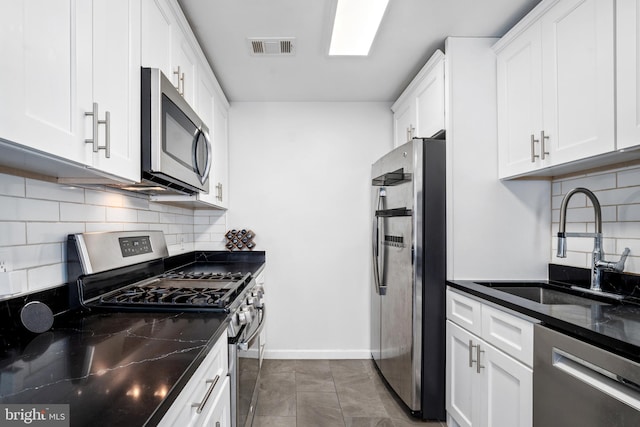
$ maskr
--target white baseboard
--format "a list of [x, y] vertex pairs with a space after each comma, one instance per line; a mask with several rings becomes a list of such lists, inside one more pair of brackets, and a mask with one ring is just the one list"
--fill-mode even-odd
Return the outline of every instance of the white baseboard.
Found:
[[280, 350], [266, 349], [264, 353], [264, 359], [334, 359], [371, 359], [371, 350]]

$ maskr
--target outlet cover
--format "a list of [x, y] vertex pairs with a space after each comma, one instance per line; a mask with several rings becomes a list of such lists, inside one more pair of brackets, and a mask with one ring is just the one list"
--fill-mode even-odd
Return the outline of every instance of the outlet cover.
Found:
[[6, 248], [0, 248], [0, 273], [12, 272], [12, 259], [11, 254], [12, 256], [10, 249]]

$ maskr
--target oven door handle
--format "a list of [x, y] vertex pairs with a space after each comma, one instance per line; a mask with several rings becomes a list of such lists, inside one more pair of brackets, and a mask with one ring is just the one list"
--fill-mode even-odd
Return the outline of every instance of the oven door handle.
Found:
[[264, 306], [256, 309], [262, 312], [261, 320], [258, 326], [252, 335], [248, 338], [242, 341], [237, 343], [238, 349], [242, 351], [247, 351], [249, 347], [251, 347], [255, 341], [261, 333], [264, 328], [265, 323], [266, 319], [266, 311]]

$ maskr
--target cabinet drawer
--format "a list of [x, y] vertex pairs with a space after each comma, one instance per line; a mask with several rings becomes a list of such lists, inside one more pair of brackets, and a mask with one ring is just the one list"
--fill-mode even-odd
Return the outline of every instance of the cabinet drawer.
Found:
[[482, 305], [482, 338], [496, 347], [530, 367], [532, 366], [533, 358], [533, 323], [487, 305]]
[[473, 333], [480, 336], [482, 331], [481, 322], [482, 318], [481, 311], [482, 304], [480, 302], [452, 291], [447, 291], [447, 318], [453, 322]]
[[197, 413], [198, 405], [202, 404], [206, 408], [210, 407], [211, 403], [223, 389], [228, 372], [228, 355], [227, 338], [225, 333], [216, 343], [180, 393], [159, 424], [161, 426], [194, 426], [207, 411], [203, 410], [200, 414]]

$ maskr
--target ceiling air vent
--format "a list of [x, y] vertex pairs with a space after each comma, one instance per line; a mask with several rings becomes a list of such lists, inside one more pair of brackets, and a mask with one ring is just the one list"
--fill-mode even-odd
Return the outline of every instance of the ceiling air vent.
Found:
[[262, 56], [267, 55], [271, 56], [275, 55], [284, 56], [290, 56], [295, 54], [295, 38], [291, 37], [284, 38], [278, 37], [271, 38], [250, 38], [248, 39], [251, 55], [256, 56]]

